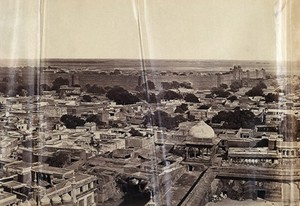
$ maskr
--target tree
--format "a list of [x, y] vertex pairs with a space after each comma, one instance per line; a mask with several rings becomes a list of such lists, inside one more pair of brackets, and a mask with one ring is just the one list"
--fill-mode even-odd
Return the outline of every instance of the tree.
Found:
[[130, 131], [128, 132], [132, 135], [130, 136], [143, 136], [143, 134], [137, 130], [132, 127]]
[[137, 92], [137, 97], [140, 99], [147, 101], [149, 103], [158, 103], [159, 101], [154, 93], [149, 93], [145, 91], [142, 92], [138, 93]]
[[188, 120], [182, 115], [177, 115], [174, 117], [174, 121], [177, 128], [179, 124]]
[[8, 86], [7, 88], [7, 83], [0, 83], [0, 92], [4, 94], [7, 94]]
[[82, 102], [92, 102], [92, 97], [88, 95], [83, 95], [82, 98]]
[[177, 127], [178, 127], [179, 121], [182, 119], [178, 117], [176, 118], [171, 117], [168, 113], [160, 110], [158, 110], [153, 113], [155, 114], [148, 114], [144, 117], [144, 121], [143, 124], [146, 125], [150, 124], [155, 126], [162, 127], [169, 129], [173, 129]]
[[51, 166], [53, 167], [57, 167], [62, 168], [66, 166], [71, 164], [71, 153], [68, 151], [62, 151], [60, 150], [56, 152], [53, 155], [53, 157], [51, 157], [45, 162], [47, 163]]
[[55, 79], [52, 83], [52, 90], [57, 90], [63, 85], [69, 85], [69, 80], [67, 79], [61, 78], [63, 77], [59, 77]]
[[172, 89], [171, 86], [172, 85], [168, 82], [161, 82], [161, 85], [163, 89], [167, 90]]
[[197, 97], [193, 94], [189, 93], [185, 96], [184, 100], [187, 102], [198, 103], [200, 102], [198, 98], [199, 97]]
[[91, 87], [88, 83], [88, 85], [86, 85], [86, 89], [87, 93], [90, 93], [100, 95], [105, 94], [105, 92], [106, 92], [104, 88], [100, 87], [99, 87], [95, 84], [92, 86]]
[[121, 73], [122, 72], [118, 69], [113, 70], [115, 71], [110, 72], [110, 75], [120, 75]]
[[163, 99], [168, 100], [182, 99], [183, 98], [182, 95], [176, 92], [171, 90], [166, 90], [168, 91], [164, 91], [161, 93], [160, 93], [159, 97], [160, 95]]
[[91, 85], [90, 84], [86, 84], [84, 88], [86, 91], [91, 88]]
[[228, 97], [227, 100], [231, 100], [229, 101], [233, 102], [238, 99], [237, 97], [233, 95], [233, 96]]
[[105, 123], [100, 120], [100, 116], [98, 115], [97, 115], [91, 114], [93, 115], [89, 115], [86, 119], [86, 122], [92, 122], [96, 123], [97, 126], [101, 126], [105, 124]]
[[142, 86], [144, 89], [147, 88], [150, 90], [154, 90], [155, 89], [155, 85], [154, 82], [153, 82], [150, 80], [148, 80], [147, 82], [147, 86], [144, 82], [144, 84], [142, 84]]
[[113, 87], [108, 86], [104, 87], [104, 88], [106, 92], [112, 89], [112, 88]]
[[62, 118], [61, 116], [60, 121], [64, 123], [65, 126], [69, 129], [74, 129], [78, 126], [84, 126], [85, 122], [85, 120], [81, 119], [82, 118], [76, 116], [70, 115], [64, 114], [66, 115], [62, 115]]
[[211, 93], [212, 91], [212, 95], [217, 95], [215, 96], [220, 97], [227, 98], [230, 94], [230, 92], [226, 91], [224, 88], [220, 87], [214, 87], [213, 89], [212, 87]]
[[183, 104], [180, 105], [176, 107], [175, 112], [176, 113], [183, 113], [187, 111], [188, 109], [188, 105], [183, 103]]
[[121, 87], [117, 86], [115, 86], [107, 92], [106, 97], [114, 101], [118, 104], [126, 105], [129, 104], [134, 104], [140, 101], [138, 97], [128, 92], [128, 91]]
[[177, 89], [182, 86], [181, 85], [180, 83], [176, 81], [171, 81], [173, 82], [161, 82], [162, 88], [166, 90], [173, 89]]
[[235, 92], [239, 91], [240, 88], [242, 88], [242, 83], [239, 81], [235, 81], [231, 83], [230, 88], [232, 92]]
[[182, 82], [184, 83], [180, 83], [180, 87], [188, 89], [192, 89], [192, 86], [190, 82]]
[[256, 85], [262, 89], [267, 89], [267, 88], [266, 84], [262, 81], [261, 81]]
[[220, 112], [212, 118], [212, 122], [215, 123], [219, 123], [224, 122], [222, 128], [227, 129], [233, 129], [246, 128], [253, 129], [255, 125], [255, 115], [249, 110], [241, 110], [238, 108], [237, 108], [233, 111], [222, 111]]
[[257, 86], [254, 87], [245, 93], [245, 95], [252, 97], [257, 96], [263, 96], [263, 92], [262, 88], [257, 85]]
[[47, 84], [41, 84], [40, 89], [43, 91], [50, 91], [51, 89], [51, 87]]
[[228, 89], [228, 85], [223, 83], [219, 85], [221, 86], [220, 87], [224, 89]]
[[265, 102], [267, 103], [278, 102], [279, 100], [279, 95], [278, 94], [268, 93], [265, 97]]

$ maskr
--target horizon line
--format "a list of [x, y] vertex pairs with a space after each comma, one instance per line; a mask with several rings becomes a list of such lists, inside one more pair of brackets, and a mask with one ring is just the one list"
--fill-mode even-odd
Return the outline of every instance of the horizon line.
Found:
[[250, 61], [277, 62], [299, 62], [299, 60], [284, 60], [286, 61], [278, 60], [270, 60], [250, 59], [191, 59], [185, 59], [165, 58], [91, 58], [81, 57], [79, 58], [71, 57], [69, 58], [42, 58], [38, 59], [30, 58], [26, 58], [6, 59], [1, 59], [0, 57], [0, 62], [3, 61], [38, 61], [57, 60], [135, 60], [157, 61]]

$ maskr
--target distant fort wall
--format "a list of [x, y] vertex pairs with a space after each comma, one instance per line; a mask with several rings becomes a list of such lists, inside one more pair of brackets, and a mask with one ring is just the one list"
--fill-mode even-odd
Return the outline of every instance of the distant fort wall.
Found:
[[[243, 71], [240, 67], [236, 67], [227, 72], [219, 73], [215, 74], [211, 73], [200, 73], [180, 75], [169, 74], [161, 75], [153, 75], [147, 74], [147, 79], [153, 81], [158, 89], [161, 82], [169, 82], [176, 81], [180, 83], [186, 82], [191, 83], [193, 88], [198, 89], [210, 89], [213, 87], [217, 87], [221, 84], [227, 84], [228, 86], [234, 81], [241, 81], [250, 82], [254, 80], [260, 80], [266, 78], [265, 69], [250, 71]], [[43, 72], [40, 79], [42, 84], [52, 85], [52, 83], [56, 78], [60, 77], [68, 79], [70, 85], [74, 84], [78, 84], [83, 87], [88, 84], [92, 85], [96, 84], [103, 87], [111, 86], [121, 86], [128, 90], [134, 90], [139, 83], [139, 74], [109, 74], [93, 72], [76, 73], [70, 72], [71, 73], [57, 72]]]
[[108, 75], [96, 73], [89, 73], [87, 72], [83, 74], [77, 73], [74, 74], [70, 73], [51, 73], [43, 74], [41, 80], [41, 84], [45, 84], [52, 85], [52, 83], [56, 78], [61, 77], [65, 79], [68, 79], [70, 86], [72, 83], [77, 84], [78, 84], [83, 87], [88, 84], [92, 85], [95, 84], [99, 86], [105, 87], [110, 86], [110, 87], [115, 86], [121, 86], [129, 90], [134, 90], [135, 88], [138, 84], [138, 76], [136, 75], [125, 75], [121, 74], [117, 75]]
[[[94, 73], [87, 73], [81, 74], [77, 73], [73, 74], [69, 73], [46, 73], [48, 74], [43, 74], [41, 80], [41, 84], [45, 84], [52, 85], [52, 83], [56, 78], [60, 77], [68, 79], [70, 85], [73, 82], [72, 77], [78, 80], [74, 81], [77, 82], [81, 86], [97, 84], [99, 86], [105, 87], [110, 86], [110, 87], [115, 86], [121, 86], [128, 90], [134, 90], [138, 86], [138, 82], [139, 76], [137, 75], [123, 75], [125, 74], [114, 75]], [[184, 82], [188, 82], [192, 83], [193, 88], [200, 89], [209, 89], [217, 85], [217, 76], [213, 74], [208, 76], [179, 76], [175, 75], [157, 76], [148, 76], [147, 79], [153, 81], [157, 85], [161, 84], [161, 82], [169, 82], [176, 81], [180, 83]]]

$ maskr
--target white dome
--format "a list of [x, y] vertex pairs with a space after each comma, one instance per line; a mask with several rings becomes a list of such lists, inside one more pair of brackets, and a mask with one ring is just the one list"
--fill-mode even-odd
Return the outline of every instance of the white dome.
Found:
[[67, 193], [63, 195], [62, 198], [62, 199], [64, 203], [69, 202], [73, 201], [72, 200], [72, 197]]
[[56, 204], [61, 203], [61, 198], [57, 195], [55, 195], [52, 199], [52, 203]]
[[200, 121], [200, 122], [191, 128], [189, 132], [189, 135], [194, 138], [198, 138], [211, 139], [215, 137], [215, 133], [213, 129], [207, 124], [203, 121]]
[[31, 205], [27, 199], [26, 201], [20, 204], [20, 206], [31, 206]]
[[30, 205], [33, 206], [37, 206], [37, 203], [32, 197], [29, 201]]
[[50, 203], [50, 199], [46, 196], [44, 196], [41, 200], [41, 205], [46, 205]]

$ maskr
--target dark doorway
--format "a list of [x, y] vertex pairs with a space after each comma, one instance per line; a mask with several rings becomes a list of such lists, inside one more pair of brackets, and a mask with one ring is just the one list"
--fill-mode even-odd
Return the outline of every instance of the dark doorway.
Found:
[[257, 197], [263, 199], [265, 198], [265, 195], [266, 191], [264, 190], [257, 190]]
[[188, 165], [188, 171], [194, 171], [194, 167], [190, 165]]

